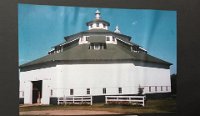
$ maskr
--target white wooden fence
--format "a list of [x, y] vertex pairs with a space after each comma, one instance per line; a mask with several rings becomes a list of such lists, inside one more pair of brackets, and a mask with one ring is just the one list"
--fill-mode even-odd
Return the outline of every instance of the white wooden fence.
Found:
[[145, 104], [144, 105], [145, 97], [146, 96], [105, 96], [105, 100], [106, 104], [112, 103], [123, 104], [128, 104], [126, 103], [130, 104], [135, 105], [140, 105], [144, 106]]
[[61, 104], [88, 104], [92, 105], [93, 104], [92, 100], [93, 102], [92, 97], [93, 96], [69, 96], [65, 97], [59, 97], [57, 101], [58, 105]]

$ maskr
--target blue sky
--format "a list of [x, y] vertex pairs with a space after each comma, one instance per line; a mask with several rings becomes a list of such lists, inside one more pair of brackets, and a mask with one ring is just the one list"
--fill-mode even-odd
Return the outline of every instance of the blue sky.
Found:
[[[97, 8], [81, 7], [56, 6], [40, 5], [22, 4], [18, 4], [18, 28], [19, 50], [19, 65], [41, 57], [46, 55], [51, 48], [51, 47], [64, 41], [64, 37], [70, 35], [83, 31], [87, 30], [86, 22], [93, 20], [96, 16], [94, 14]], [[111, 23], [109, 30], [114, 31], [116, 25], [118, 25], [120, 29], [121, 33], [132, 37], [131, 41], [141, 46], [147, 50], [149, 54], [162, 59], [169, 62], [174, 63], [170, 68], [172, 74], [177, 72], [177, 28], [176, 26], [177, 22], [176, 11], [172, 11], [143, 9], [129, 9], [107, 8], [98, 8], [101, 13], [101, 18]]]

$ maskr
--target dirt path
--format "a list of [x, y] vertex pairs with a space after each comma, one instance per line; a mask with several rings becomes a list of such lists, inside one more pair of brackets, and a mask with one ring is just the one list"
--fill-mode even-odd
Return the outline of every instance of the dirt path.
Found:
[[106, 114], [104, 115], [109, 114], [120, 114], [118, 113], [111, 112], [105, 111], [97, 111], [81, 110], [46, 110], [42, 111], [26, 111], [20, 112], [20, 115], [97, 115], [95, 114], [101, 115]]

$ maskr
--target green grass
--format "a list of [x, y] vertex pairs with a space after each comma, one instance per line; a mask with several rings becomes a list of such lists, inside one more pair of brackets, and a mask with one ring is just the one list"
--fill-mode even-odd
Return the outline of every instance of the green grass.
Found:
[[20, 111], [28, 111], [45, 110], [86, 110], [103, 111], [107, 111], [119, 113], [124, 113], [128, 114], [135, 113], [139, 114], [140, 113], [172, 113], [176, 112], [176, 100], [172, 98], [165, 98], [167, 99], [151, 100], [147, 100], [145, 104], [145, 107], [139, 106], [121, 105], [106, 105], [102, 103], [94, 104], [92, 106], [86, 105], [57, 105], [39, 106], [21, 107], [20, 106]]

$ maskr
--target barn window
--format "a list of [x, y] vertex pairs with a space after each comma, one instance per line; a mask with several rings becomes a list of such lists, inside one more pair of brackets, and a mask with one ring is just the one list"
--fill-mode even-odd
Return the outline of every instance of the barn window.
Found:
[[157, 86], [155, 86], [155, 91], [157, 91]]
[[73, 95], [74, 94], [74, 90], [72, 89], [70, 89], [70, 95]]
[[22, 91], [22, 97], [24, 97], [24, 91]]
[[51, 90], [50, 94], [51, 92], [51, 96], [53, 96], [53, 90]]
[[168, 91], [168, 86], [166, 86], [166, 91]]
[[88, 41], [89, 37], [88, 35], [86, 38], [86, 41]]
[[94, 44], [94, 49], [96, 50], [100, 50], [101, 48], [102, 47], [98, 44]]
[[103, 88], [103, 94], [106, 94], [106, 88]]
[[83, 40], [83, 38], [80, 38], [81, 43]]
[[163, 91], [163, 87], [161, 85], [161, 91]]
[[106, 41], [110, 41], [110, 37], [106, 37]]
[[115, 37], [114, 38], [113, 36], [112, 41], [115, 41]]
[[98, 26], [96, 27], [99, 27], [99, 23], [95, 24]]
[[90, 94], [90, 88], [87, 88], [87, 92], [86, 90], [87, 94]]
[[103, 25], [104, 29], [106, 25], [104, 23]]
[[122, 88], [120, 86], [118, 89], [118, 93], [122, 93]]
[[91, 43], [89, 47], [89, 49], [99, 50], [102, 49], [106, 49], [106, 44], [102, 43]]
[[151, 92], [151, 86], [149, 86], [149, 92]]

